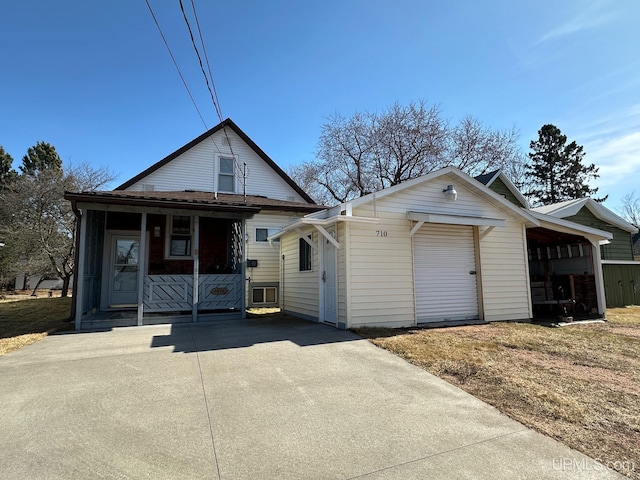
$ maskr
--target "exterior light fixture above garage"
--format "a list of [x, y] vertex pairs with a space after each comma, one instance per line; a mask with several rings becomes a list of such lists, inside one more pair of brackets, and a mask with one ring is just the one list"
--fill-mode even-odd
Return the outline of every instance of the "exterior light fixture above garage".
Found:
[[448, 185], [446, 189], [442, 190], [446, 197], [448, 199], [446, 200], [455, 201], [457, 198], [457, 192], [454, 188], [453, 185]]

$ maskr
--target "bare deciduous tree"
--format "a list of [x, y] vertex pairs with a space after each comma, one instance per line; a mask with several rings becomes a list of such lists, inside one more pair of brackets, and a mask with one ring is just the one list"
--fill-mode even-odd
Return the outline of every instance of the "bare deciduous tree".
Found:
[[290, 171], [292, 177], [320, 203], [329, 204], [346, 201], [423, 175], [448, 165], [453, 165], [472, 175], [477, 175], [500, 168], [511, 177], [516, 185], [521, 184], [526, 160], [517, 143], [518, 135], [515, 129], [504, 131], [490, 129], [471, 117], [466, 117], [452, 128], [442, 116], [439, 107], [428, 105], [423, 101], [404, 106], [397, 103], [379, 113], [356, 113], [348, 118], [335, 114], [323, 125], [315, 159], [294, 167]]
[[59, 168], [47, 168], [21, 174], [0, 195], [0, 214], [5, 219], [0, 226], [0, 233], [7, 239], [14, 256], [14, 272], [29, 275], [55, 276], [63, 280], [62, 295], [67, 296], [70, 279], [73, 273], [76, 226], [75, 216], [68, 201], [64, 199], [64, 191], [85, 191], [94, 190], [113, 180], [113, 175], [105, 168], [95, 169], [84, 163], [67, 169]]
[[634, 225], [640, 228], [640, 198], [637, 197], [635, 191], [624, 195], [622, 199], [622, 204], [619, 212], [625, 220]]

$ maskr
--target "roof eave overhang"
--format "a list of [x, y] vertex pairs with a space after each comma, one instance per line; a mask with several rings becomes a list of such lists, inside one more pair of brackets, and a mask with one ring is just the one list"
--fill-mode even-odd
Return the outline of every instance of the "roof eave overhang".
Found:
[[118, 206], [121, 211], [133, 210], [140, 211], [147, 209], [181, 210], [188, 211], [215, 212], [237, 215], [240, 218], [250, 218], [255, 214], [260, 212], [261, 208], [256, 206], [240, 205], [227, 205], [193, 201], [185, 201], [166, 199], [156, 199], [136, 197], [116, 197], [87, 194], [81, 194], [67, 192], [64, 197], [73, 203], [75, 207], [82, 209], [111, 210]]
[[562, 232], [580, 235], [589, 238], [597, 239], [598, 241], [603, 240], [609, 241], [613, 239], [613, 234], [609, 232], [604, 231], [585, 226], [571, 221], [536, 212], [531, 212], [539, 221], [541, 227]]

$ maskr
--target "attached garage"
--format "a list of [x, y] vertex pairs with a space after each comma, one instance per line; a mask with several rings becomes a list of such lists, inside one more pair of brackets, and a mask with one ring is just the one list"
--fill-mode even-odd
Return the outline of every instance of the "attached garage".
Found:
[[416, 316], [417, 323], [475, 320], [479, 318], [478, 293], [474, 227], [469, 225], [425, 224], [414, 234], [413, 239]]
[[[531, 319], [531, 305], [526, 243], [526, 229], [540, 224], [528, 211], [513, 204], [481, 183], [454, 168], [450, 167], [302, 218], [271, 238], [280, 238], [284, 292], [280, 302], [286, 313], [317, 321], [326, 321], [327, 307], [323, 308], [327, 285], [336, 285], [337, 326], [343, 328], [372, 327], [408, 327], [425, 324]], [[311, 239], [311, 270], [301, 271], [299, 257], [305, 253], [299, 247], [300, 239]], [[329, 247], [335, 248], [336, 270], [326, 268], [323, 260]]]

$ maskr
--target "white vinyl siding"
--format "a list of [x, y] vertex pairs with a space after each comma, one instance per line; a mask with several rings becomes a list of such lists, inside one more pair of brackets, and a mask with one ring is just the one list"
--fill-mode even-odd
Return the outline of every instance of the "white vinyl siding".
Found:
[[[303, 316], [304, 318], [319, 319], [319, 290], [318, 267], [318, 253], [317, 248], [312, 250], [312, 270], [299, 272], [298, 244], [299, 236], [296, 232], [283, 236], [281, 243], [282, 253], [285, 257], [284, 264], [284, 274], [281, 280], [281, 288], [283, 300], [283, 307], [286, 311]], [[308, 227], [302, 230], [304, 235], [312, 234], [313, 242], [317, 245], [318, 233], [312, 233], [312, 228]]]
[[508, 219], [505, 227], [493, 229], [480, 240], [480, 256], [482, 260], [482, 288], [483, 292], [485, 320], [490, 321], [530, 319], [532, 315], [529, 296], [529, 283], [526, 246], [526, 230], [522, 224]]
[[349, 250], [349, 241], [347, 241], [347, 237], [350, 226], [348, 224], [340, 223], [336, 225], [337, 233], [337, 239], [341, 246], [337, 251], [337, 274], [338, 304], [338, 322], [346, 326], [348, 322], [347, 319], [348, 302], [347, 281], [347, 271], [350, 267], [347, 265], [348, 259], [347, 253]]
[[175, 191], [194, 190], [211, 192], [215, 191], [220, 158], [231, 158], [234, 154], [237, 162], [235, 175], [236, 179], [235, 186], [236, 192], [242, 192], [242, 172], [236, 170], [244, 168], [244, 162], [247, 170], [246, 191], [247, 195], [260, 195], [275, 199], [305, 202], [303, 198], [259, 156], [230, 129], [226, 129], [234, 152], [229, 148], [223, 131], [219, 131], [201, 142], [142, 179], [127, 189], [133, 191], [143, 191], [146, 186], [156, 191]]
[[261, 213], [246, 221], [247, 239], [247, 259], [258, 260], [258, 267], [252, 268], [247, 268], [247, 277], [250, 277], [252, 282], [278, 282], [279, 276], [281, 259], [280, 254], [280, 246], [278, 242], [273, 243], [256, 241], [256, 228], [270, 228], [280, 230], [285, 226], [289, 224], [291, 220], [291, 214], [282, 213], [276, 214], [267, 214]]
[[[350, 237], [349, 247], [350, 265], [349, 305], [350, 309], [349, 328], [363, 325], [374, 326], [404, 327], [414, 325], [414, 300], [413, 289], [411, 244], [409, 236], [409, 223], [405, 215], [379, 213], [380, 224], [364, 224], [354, 223], [349, 225]], [[369, 208], [361, 208], [353, 212], [353, 216], [373, 216], [373, 211]]]
[[478, 319], [478, 303], [476, 273], [476, 265], [473, 227], [462, 225], [426, 224], [413, 236], [416, 316], [418, 323], [441, 321], [452, 321]]
[[[479, 240], [478, 256], [481, 267], [477, 269], [476, 282], [480, 285], [481, 299], [477, 299], [480, 307], [479, 316], [487, 321], [530, 318], [526, 248], [522, 219], [461, 183], [457, 177], [447, 175], [389, 195], [353, 209], [353, 216], [376, 217], [381, 221], [378, 225], [350, 224], [349, 259], [349, 285], [343, 288], [349, 292], [348, 327], [361, 325], [410, 326], [416, 322], [412, 245], [409, 231], [415, 223], [407, 221], [407, 211], [425, 212], [477, 217], [503, 218], [507, 220], [504, 227], [496, 227]], [[448, 201], [441, 191], [452, 183], [459, 194], [455, 202]], [[376, 230], [386, 231], [388, 236], [381, 238], [376, 236]], [[480, 235], [487, 227], [478, 227]]]

